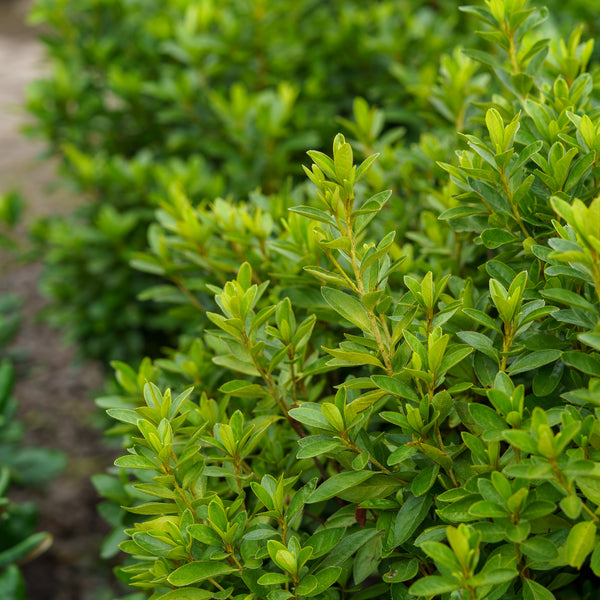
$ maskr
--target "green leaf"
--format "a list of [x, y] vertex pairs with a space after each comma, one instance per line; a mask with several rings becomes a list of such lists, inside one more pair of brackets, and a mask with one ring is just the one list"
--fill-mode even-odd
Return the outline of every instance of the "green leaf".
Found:
[[415, 497], [421, 496], [427, 492], [435, 483], [439, 470], [439, 464], [435, 463], [420, 471], [411, 483], [411, 491]]
[[257, 384], [252, 384], [251, 382], [244, 380], [229, 380], [218, 390], [224, 394], [228, 394], [235, 397], [245, 397], [254, 398], [258, 396], [265, 395], [265, 389], [261, 386]]
[[395, 478], [383, 473], [376, 473], [365, 482], [350, 487], [338, 494], [340, 498], [349, 502], [357, 504], [367, 500], [373, 499], [384, 498], [397, 491], [403, 484]]
[[260, 585], [275, 585], [282, 584], [286, 583], [290, 581], [290, 577], [288, 575], [281, 573], [266, 573], [257, 580]]
[[366, 309], [358, 299], [344, 292], [333, 288], [323, 287], [322, 294], [327, 303], [340, 315], [363, 331], [371, 332], [371, 326], [368, 314]]
[[558, 551], [553, 541], [543, 536], [534, 536], [523, 541], [520, 545], [521, 551], [531, 559], [544, 561], [549, 560], [553, 560], [558, 557]]
[[457, 337], [470, 346], [481, 352], [487, 356], [497, 361], [499, 356], [498, 350], [493, 345], [491, 339], [487, 336], [481, 333], [470, 331], [463, 331], [461, 332], [457, 332]]
[[175, 514], [179, 512], [177, 505], [175, 503], [159, 502], [150, 502], [136, 506], [132, 506], [126, 507], [126, 510], [134, 514], [149, 515], [158, 515]]
[[196, 561], [185, 564], [178, 568], [169, 575], [167, 579], [169, 583], [178, 587], [183, 587], [189, 585], [211, 578], [236, 572], [238, 569], [219, 561]]
[[582, 333], [577, 336], [580, 341], [593, 348], [600, 351], [600, 333]]
[[380, 360], [375, 356], [366, 351], [353, 351], [341, 349], [333, 349], [323, 347], [323, 350], [335, 357], [327, 364], [331, 365], [342, 366], [359, 365], [368, 364], [376, 366], [382, 369], [384, 368]]
[[334, 168], [338, 179], [342, 182], [345, 180], [351, 181], [353, 162], [353, 154], [351, 145], [345, 142], [336, 149], [334, 153]]
[[331, 550], [325, 558], [321, 566], [322, 568], [341, 565], [354, 554], [366, 543], [372, 538], [382, 533], [373, 528], [366, 528], [346, 536]]
[[298, 206], [294, 207], [290, 207], [289, 210], [299, 214], [310, 219], [325, 223], [329, 225], [335, 225], [335, 221], [331, 215], [323, 210], [308, 206]]
[[291, 409], [289, 413], [294, 419], [302, 423], [311, 427], [315, 427], [334, 432], [333, 428], [321, 411], [320, 405], [315, 403], [305, 402], [300, 407]]
[[508, 515], [507, 510], [495, 502], [485, 500], [483, 501], [476, 502], [470, 507], [469, 512], [471, 516], [482, 518], [506, 518]]
[[307, 541], [305, 545], [313, 548], [312, 558], [315, 559], [327, 554], [341, 541], [346, 529], [343, 527], [334, 527], [330, 528], [321, 529], [312, 535]]
[[568, 564], [573, 567], [580, 569], [588, 555], [594, 549], [595, 543], [596, 526], [593, 522], [587, 521], [577, 523], [571, 528], [565, 546], [566, 559]]
[[321, 594], [334, 584], [339, 577], [342, 571], [342, 567], [332, 566], [324, 569], [315, 574], [318, 583], [315, 589], [308, 593], [303, 594], [308, 597], [312, 597]]
[[406, 500], [398, 512], [394, 523], [393, 544], [394, 548], [406, 542], [413, 534], [426, 517], [432, 504], [432, 500], [430, 496], [426, 495], [418, 497], [411, 495]]
[[417, 448], [414, 446], [408, 446], [404, 445], [397, 448], [392, 452], [388, 458], [388, 465], [391, 466], [398, 464], [411, 457], [418, 452]]
[[338, 440], [324, 436], [311, 436], [301, 439], [297, 441], [300, 447], [296, 455], [298, 459], [312, 458], [313, 457], [328, 453], [335, 448], [340, 446], [341, 444]]
[[260, 376], [259, 372], [253, 364], [249, 362], [241, 360], [232, 355], [225, 355], [221, 356], [216, 356], [211, 359], [216, 364], [224, 367], [235, 372], [242, 373], [253, 376]]
[[494, 330], [501, 334], [501, 329], [497, 323], [488, 315], [482, 311], [476, 309], [468, 308], [463, 308], [463, 312], [476, 322], [484, 326], [489, 329]]
[[105, 411], [110, 417], [116, 420], [127, 423], [132, 424], [137, 426], [137, 422], [140, 420], [140, 416], [133, 410], [129, 409], [109, 409]]
[[600, 543], [597, 544], [592, 553], [590, 561], [590, 565], [592, 570], [597, 577], [600, 577]]
[[473, 348], [463, 347], [453, 347], [455, 348], [446, 353], [438, 368], [438, 372], [439, 376], [447, 374], [445, 373], [458, 364], [473, 352]]
[[554, 302], [558, 302], [574, 308], [577, 308], [598, 314], [598, 308], [580, 295], [568, 290], [560, 288], [551, 288], [540, 291], [540, 294], [545, 298]]
[[420, 544], [421, 549], [430, 557], [433, 559], [438, 567], [443, 572], [447, 571], [452, 572], [459, 572], [461, 568], [459, 561], [454, 553], [447, 545], [434, 541], [425, 541]]
[[374, 475], [373, 471], [358, 471], [356, 472], [348, 471], [334, 475], [322, 483], [311, 495], [306, 502], [310, 504], [318, 502], [332, 498], [339, 495], [343, 491], [362, 483]]
[[375, 385], [387, 393], [397, 396], [404, 399], [412, 400], [418, 402], [419, 398], [416, 392], [407, 384], [403, 382], [396, 377], [393, 377], [381, 375], [373, 375], [371, 379]]
[[519, 241], [519, 238], [508, 231], [504, 229], [494, 228], [484, 230], [481, 234], [481, 239], [485, 247], [489, 249], [494, 249], [508, 243]]
[[561, 380], [564, 370], [564, 362], [558, 361], [552, 365], [547, 365], [537, 370], [534, 376], [532, 388], [535, 395], [540, 398], [548, 396], [556, 389]]
[[536, 582], [529, 579], [526, 579], [523, 586], [523, 600], [556, 600], [555, 596], [548, 589]]
[[166, 558], [173, 549], [173, 545], [167, 543], [150, 535], [143, 533], [137, 533], [132, 535], [132, 538], [135, 543], [143, 549], [153, 555]]
[[503, 432], [503, 438], [513, 446], [529, 454], [537, 454], [538, 452], [536, 440], [527, 432], [520, 430], [507, 430]]
[[376, 572], [381, 560], [382, 552], [381, 535], [372, 538], [359, 549], [353, 562], [353, 580], [356, 585], [360, 584], [368, 577]]
[[434, 576], [427, 576], [414, 583], [409, 589], [409, 594], [416, 596], [425, 596], [429, 597], [454, 591], [459, 589], [460, 586], [457, 581], [448, 577]]
[[573, 367], [586, 374], [596, 377], [600, 376], [600, 359], [595, 355], [587, 354], [583, 352], [573, 351], [563, 352], [562, 361], [567, 365]]
[[212, 528], [207, 525], [201, 524], [194, 524], [188, 527], [188, 534], [198, 541], [209, 546], [223, 546], [223, 541], [220, 537]]
[[117, 466], [123, 468], [139, 469], [152, 470], [156, 470], [158, 466], [151, 461], [151, 460], [141, 456], [135, 455], [127, 455], [117, 458], [114, 463], [116, 467]]
[[509, 367], [508, 372], [511, 376], [536, 369], [542, 366], [555, 361], [561, 357], [562, 353], [560, 350], [539, 350], [526, 355], [519, 356]]
[[383, 575], [383, 580], [388, 583], [395, 583], [407, 581], [412, 579], [417, 575], [419, 567], [419, 561], [415, 558], [393, 563], [388, 572]]
[[478, 426], [486, 430], [503, 430], [507, 428], [507, 425], [500, 415], [493, 409], [485, 405], [477, 403], [471, 403], [469, 406], [469, 411], [475, 422]]

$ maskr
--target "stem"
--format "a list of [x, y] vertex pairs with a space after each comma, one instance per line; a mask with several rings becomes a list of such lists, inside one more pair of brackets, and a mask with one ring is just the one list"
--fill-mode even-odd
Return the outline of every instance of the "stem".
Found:
[[181, 279], [177, 276], [171, 276], [170, 279], [177, 287], [190, 301], [194, 306], [202, 312], [204, 312], [205, 308], [198, 300], [195, 296], [185, 285]]
[[[369, 455], [369, 461], [381, 471], [388, 475], [392, 477], [403, 484], [407, 484], [407, 482], [399, 477], [393, 472], [388, 469], [383, 465], [376, 459]], [[361, 452], [360, 448], [346, 436], [344, 436], [344, 441], [349, 448], [355, 453], [360, 454]]]
[[505, 168], [503, 168], [501, 174], [501, 181], [505, 192], [509, 201], [515, 219], [522, 231], [526, 238], [532, 237], [529, 233], [524, 224], [513, 201], [513, 197], [507, 177]]
[[[371, 327], [372, 332], [385, 365], [385, 369], [388, 375], [392, 376], [394, 372], [391, 362], [389, 354], [383, 343], [379, 326], [375, 315], [372, 309], [367, 309], [367, 312]], [[346, 233], [351, 243], [350, 254], [352, 266], [354, 273], [359, 294], [362, 298], [365, 294], [364, 286], [357, 260], [355, 244], [355, 237], [350, 227], [347, 227]]]
[[351, 290], [358, 293], [358, 289], [354, 282], [350, 278], [329, 249], [327, 248], [326, 253], [328, 257], [333, 263], [340, 273], [346, 280]]
[[292, 392], [294, 404], [297, 404], [297, 382], [294, 365], [294, 353], [290, 346], [290, 350], [288, 352], [288, 358], [290, 361], [290, 377], [292, 381]]
[[[285, 402], [278, 393], [276, 384], [272, 380], [271, 376], [266, 373], [258, 360], [250, 350], [250, 342], [245, 331], [243, 330], [244, 344], [249, 353], [252, 358], [254, 365], [268, 388], [270, 393], [286, 419], [300, 438], [305, 438], [305, 433], [301, 424], [290, 416]], [[317, 467], [321, 476], [325, 480], [329, 478], [324, 467], [320, 462], [317, 457], [313, 457], [313, 461]]]
[[523, 567], [522, 559], [522, 555], [520, 550], [520, 546], [519, 542], [514, 544], [517, 562], [517, 566], [521, 582], [524, 584], [527, 577], [527, 569]]
[[209, 578], [208, 581], [221, 591], [224, 591], [225, 588], [218, 583], [214, 578]]
[[500, 367], [500, 371], [504, 372], [506, 369], [508, 354], [512, 345], [514, 334], [512, 325], [512, 321], [511, 323], [505, 323], [504, 327], [505, 333], [503, 340], [503, 354]]
[[[569, 496], [575, 495], [568, 484], [565, 480], [563, 475], [558, 466], [558, 464], [555, 456], [548, 459], [552, 466], [552, 469], [557, 481], [561, 486], [566, 491]], [[600, 523], [600, 518], [582, 501], [582, 507], [588, 514], [595, 523]]]

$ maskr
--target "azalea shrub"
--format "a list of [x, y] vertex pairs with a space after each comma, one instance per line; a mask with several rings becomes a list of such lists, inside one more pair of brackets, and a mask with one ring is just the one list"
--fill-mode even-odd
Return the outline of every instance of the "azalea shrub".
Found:
[[[98, 403], [114, 421], [108, 433], [123, 441], [124, 452], [111, 472], [93, 479], [105, 501], [100, 509], [115, 529], [103, 546], [103, 555], [128, 554], [117, 575], [136, 590], [128, 599], [315, 599], [594, 600], [600, 571], [600, 201], [600, 120], [593, 42], [583, 40], [581, 27], [561, 39], [547, 23], [548, 12], [522, 0], [488, 0], [461, 12], [477, 20], [484, 45], [447, 56], [440, 77], [466, 76], [462, 102], [445, 106], [456, 130], [434, 130], [413, 146], [414, 156], [385, 137], [384, 116], [364, 100], [354, 102], [353, 116], [343, 123], [351, 140], [338, 133], [329, 151], [310, 150], [304, 165], [307, 183], [208, 203], [195, 203], [177, 183], [164, 196], [148, 235], [150, 250], [132, 255], [132, 266], [157, 278], [142, 296], [182, 323], [179, 343], [138, 367], [115, 361], [116, 384]], [[404, 172], [406, 186], [394, 186], [393, 171]], [[378, 139], [366, 140], [369, 122]]]

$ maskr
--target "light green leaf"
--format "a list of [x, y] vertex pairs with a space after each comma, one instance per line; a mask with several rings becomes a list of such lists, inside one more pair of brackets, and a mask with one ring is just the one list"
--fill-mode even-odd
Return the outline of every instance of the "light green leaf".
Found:
[[290, 577], [288, 575], [281, 573], [266, 573], [257, 580], [260, 585], [276, 585], [283, 584], [290, 581]]
[[415, 401], [416, 403], [419, 399], [418, 396], [411, 386], [403, 382], [396, 377], [392, 377], [383, 375], [374, 375], [370, 378], [378, 387], [387, 393], [406, 399]]
[[300, 459], [310, 458], [327, 453], [335, 448], [340, 446], [341, 444], [338, 440], [324, 436], [310, 436], [305, 438], [301, 438], [298, 442], [300, 448], [297, 453], [297, 458]]
[[600, 351], [600, 333], [582, 333], [577, 336], [580, 341], [593, 348]]
[[594, 549], [595, 543], [596, 525], [590, 521], [583, 521], [575, 524], [570, 531], [565, 546], [566, 558], [569, 565], [578, 569], [580, 569], [588, 555]]
[[459, 589], [459, 583], [450, 578], [438, 576], [429, 576], [421, 579], [414, 583], [409, 589], [409, 594], [416, 596], [425, 596], [429, 597], [454, 591]]
[[367, 311], [360, 301], [356, 298], [344, 292], [333, 288], [323, 287], [322, 294], [327, 303], [340, 315], [363, 331], [371, 332], [371, 325]]
[[237, 569], [219, 561], [195, 561], [181, 566], [171, 573], [167, 579], [170, 584], [180, 587], [190, 585], [208, 579], [235, 572]]
[[484, 230], [481, 234], [481, 239], [485, 247], [489, 249], [494, 249], [508, 243], [519, 241], [519, 238], [508, 231], [504, 229], [494, 228]]

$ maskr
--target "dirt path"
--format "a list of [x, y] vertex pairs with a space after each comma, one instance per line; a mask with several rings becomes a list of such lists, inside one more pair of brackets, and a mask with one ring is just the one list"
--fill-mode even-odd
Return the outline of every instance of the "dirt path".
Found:
[[[58, 448], [68, 453], [69, 463], [64, 473], [43, 490], [17, 492], [15, 500], [33, 500], [40, 508], [40, 528], [54, 534], [55, 543], [47, 553], [25, 566], [29, 600], [105, 600], [114, 597], [109, 588], [113, 576], [98, 561], [98, 547], [107, 529], [96, 513], [96, 494], [89, 481], [90, 474], [103, 471], [110, 462], [112, 453], [102, 447], [100, 434], [89, 424], [95, 408], [91, 400], [92, 391], [101, 387], [101, 374], [93, 364], [77, 369], [71, 366], [73, 352], [62, 345], [58, 334], [36, 321], [35, 315], [44, 302], [37, 292], [36, 284], [40, 271], [40, 264], [15, 265], [6, 254], [0, 254], [0, 293], [17, 292], [24, 299], [25, 322], [14, 345], [25, 352], [26, 360], [18, 365], [19, 374], [16, 392], [21, 407], [20, 418], [26, 426], [26, 444]], [[25, 86], [43, 72], [43, 50], [24, 23], [28, 2], [21, 0], [0, 0], [0, 193], [12, 188], [20, 188], [28, 203], [25, 221], [29, 222], [35, 217], [69, 212], [77, 200], [61, 191], [50, 192], [48, 186], [55, 176], [53, 164], [36, 160], [42, 149], [40, 144], [28, 141], [18, 132], [25, 119], [23, 108]]]

